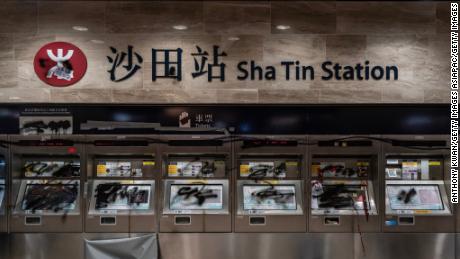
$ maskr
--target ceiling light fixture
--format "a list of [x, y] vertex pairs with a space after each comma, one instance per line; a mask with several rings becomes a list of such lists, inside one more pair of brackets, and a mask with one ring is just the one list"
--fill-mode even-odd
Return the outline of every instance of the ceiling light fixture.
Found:
[[89, 41], [92, 43], [97, 44], [102, 44], [106, 43], [102, 40], [93, 39]]
[[291, 28], [289, 25], [278, 25], [275, 27], [279, 30], [287, 30]]
[[76, 25], [77, 26], [73, 26], [72, 29], [78, 31], [82, 31], [82, 32], [90, 30], [88, 28], [84, 26], [80, 26]]
[[186, 30], [189, 28], [187, 26], [183, 25], [175, 25], [172, 27], [176, 30]]
[[240, 38], [236, 36], [235, 36], [228, 37], [228, 40], [231, 41], [236, 41], [240, 40]]

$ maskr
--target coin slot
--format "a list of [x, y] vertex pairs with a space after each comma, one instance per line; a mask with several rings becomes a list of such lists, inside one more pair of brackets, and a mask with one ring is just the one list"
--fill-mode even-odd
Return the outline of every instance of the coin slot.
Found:
[[399, 225], [413, 225], [415, 224], [415, 220], [413, 216], [402, 216], [398, 218], [398, 221]]
[[103, 216], [105, 217], [100, 217], [100, 225], [116, 225], [116, 217], [111, 217]]
[[324, 220], [324, 225], [330, 225], [328, 226], [335, 225], [340, 225], [340, 217], [325, 217]]
[[41, 217], [34, 216], [32, 217], [25, 217], [25, 225], [41, 225]]
[[266, 218], [264, 217], [257, 216], [259, 217], [250, 217], [249, 220], [250, 225], [265, 225], [266, 223]]
[[191, 216], [176, 216], [175, 219], [175, 225], [191, 225]]

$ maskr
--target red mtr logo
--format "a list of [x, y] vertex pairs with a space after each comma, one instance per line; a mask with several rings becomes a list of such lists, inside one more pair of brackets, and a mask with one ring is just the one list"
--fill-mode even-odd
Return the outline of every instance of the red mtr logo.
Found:
[[43, 46], [36, 54], [34, 60], [34, 69], [38, 77], [44, 82], [55, 87], [64, 87], [72, 85], [82, 79], [87, 69], [87, 60], [83, 52], [79, 48], [72, 44], [64, 42], [53, 42]]

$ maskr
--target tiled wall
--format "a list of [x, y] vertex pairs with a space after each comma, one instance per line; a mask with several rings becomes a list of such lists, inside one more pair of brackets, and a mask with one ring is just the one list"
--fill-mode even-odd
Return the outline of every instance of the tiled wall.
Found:
[[[206, 2], [88, 1], [83, 2], [63, 1], [0, 1], [0, 102], [71, 102], [176, 103], [433, 103], [449, 103], [449, 2], [333, 2], [291, 2], [287, 1], [273, 2]], [[318, 64], [326, 59], [349, 64], [369, 59], [372, 63], [397, 64], [399, 68], [399, 81], [284, 81], [238, 81], [235, 77], [236, 61], [252, 59], [266, 65], [274, 64], [284, 59], [296, 59], [308, 64]], [[151, 48], [183, 47], [185, 53], [195, 52], [195, 44], [209, 50], [216, 43], [229, 54], [225, 59], [228, 74], [226, 82], [207, 82], [206, 78], [190, 79], [194, 60], [188, 55], [184, 55], [184, 79], [180, 82], [169, 80], [151, 81]], [[88, 59], [88, 71], [84, 78], [75, 85], [65, 88], [53, 88], [41, 82], [35, 75], [32, 62], [35, 54], [42, 45], [54, 41], [66, 41], [76, 44], [84, 51]], [[110, 54], [109, 45], [124, 49], [131, 43], [144, 57], [143, 69], [132, 78], [122, 83], [111, 83], [107, 70], [111, 67], [105, 57]], [[176, 31], [171, 28], [175, 24], [184, 24], [190, 28], [185, 31]], [[291, 25], [291, 30], [282, 31], [275, 29], [278, 24]], [[89, 31], [82, 33], [71, 28], [76, 25], [88, 27]], [[239, 41], [230, 41], [229, 37], [239, 37]]]

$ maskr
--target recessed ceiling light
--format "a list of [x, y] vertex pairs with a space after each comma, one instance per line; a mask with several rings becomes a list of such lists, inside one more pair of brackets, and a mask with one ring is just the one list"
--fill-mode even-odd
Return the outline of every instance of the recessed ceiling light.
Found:
[[289, 25], [278, 25], [275, 27], [279, 30], [287, 30], [291, 28]]
[[102, 44], [106, 43], [102, 40], [93, 39], [89, 41], [92, 43], [97, 44]]
[[176, 30], [186, 30], [189, 28], [185, 25], [175, 25], [172, 27]]
[[240, 40], [240, 38], [235, 36], [228, 37], [228, 40], [231, 41], [236, 41]]
[[87, 27], [81, 26], [73, 26], [72, 29], [78, 31], [88, 31], [89, 29]]

